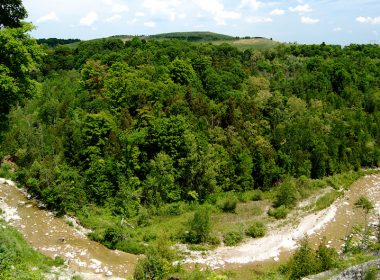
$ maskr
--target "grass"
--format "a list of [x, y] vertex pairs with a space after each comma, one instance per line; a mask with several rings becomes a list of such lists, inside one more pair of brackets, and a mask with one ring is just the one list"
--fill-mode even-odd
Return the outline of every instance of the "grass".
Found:
[[27, 279], [44, 279], [44, 273], [48, 272], [53, 266], [58, 266], [63, 264], [63, 260], [59, 258], [53, 260], [37, 252], [30, 247], [20, 234], [13, 228], [7, 225], [4, 221], [0, 221], [0, 279], [8, 280]]
[[324, 209], [330, 206], [338, 197], [342, 195], [342, 193], [334, 190], [335, 191], [329, 192], [318, 198], [315, 204], [314, 210], [317, 211], [323, 210]]
[[[135, 253], [143, 253], [146, 248], [165, 239], [172, 245], [184, 242], [189, 221], [193, 216], [195, 211], [200, 206], [196, 203], [189, 203], [181, 202], [174, 204], [169, 204], [157, 209], [144, 209], [143, 213], [144, 223], [141, 223], [139, 216], [130, 219], [126, 218], [115, 217], [110, 209], [93, 206], [82, 209], [77, 215], [83, 225], [94, 230], [92, 238], [103, 243], [108, 230], [115, 228], [116, 238], [123, 239], [128, 240], [128, 244], [120, 245], [111, 245]], [[210, 210], [212, 227], [210, 235], [216, 240], [221, 241], [226, 233], [235, 231], [244, 232], [256, 221], [261, 221], [266, 228], [277, 218], [284, 217], [288, 209], [277, 208], [270, 211], [273, 217], [268, 215], [267, 210], [273, 203], [280, 188], [277, 187], [267, 191], [250, 190], [239, 193], [222, 193], [211, 196], [206, 202]], [[357, 172], [349, 172], [315, 180], [304, 177], [295, 179], [296, 188], [302, 199], [318, 193], [325, 187], [346, 188], [360, 177], [374, 171], [361, 171]], [[321, 210], [332, 204], [341, 193], [335, 190], [321, 196], [316, 202], [313, 210]], [[218, 241], [211, 244], [201, 244], [199, 248], [211, 249], [218, 245]], [[228, 206], [232, 201], [233, 207]]]

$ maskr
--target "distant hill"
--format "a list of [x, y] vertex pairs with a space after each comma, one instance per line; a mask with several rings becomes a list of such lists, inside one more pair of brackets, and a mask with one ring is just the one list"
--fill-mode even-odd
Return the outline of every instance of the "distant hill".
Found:
[[195, 32], [180, 32], [166, 33], [148, 36], [148, 38], [155, 39], [174, 39], [187, 41], [192, 42], [202, 42], [223, 41], [228, 41], [236, 39], [237, 38], [227, 35], [210, 32], [201, 32], [197, 31]]
[[[225, 43], [232, 45], [236, 47], [240, 50], [244, 50], [252, 48], [261, 49], [270, 48], [281, 43], [276, 41], [262, 37], [252, 37], [248, 36], [244, 37], [235, 37], [228, 35], [204, 31], [196, 31], [192, 32], [179, 32], [165, 33], [153, 35], [116, 35], [107, 38], [119, 39], [123, 41], [129, 41], [136, 37], [141, 39], [150, 40], [178, 40], [196, 43], [210, 43], [218, 45]], [[76, 43], [68, 44], [68, 46], [76, 48], [79, 42], [74, 42]], [[90, 41], [100, 40], [106, 38], [98, 38]]]
[[54, 47], [58, 45], [64, 45], [76, 43], [78, 43], [82, 40], [76, 39], [67, 39], [49, 38], [40, 38], [42, 39], [37, 39], [37, 43], [42, 45], [46, 45], [49, 47]]

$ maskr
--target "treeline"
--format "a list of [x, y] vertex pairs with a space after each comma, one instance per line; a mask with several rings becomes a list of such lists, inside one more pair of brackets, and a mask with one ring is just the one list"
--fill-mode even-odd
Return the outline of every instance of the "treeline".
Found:
[[45, 45], [49, 47], [55, 47], [59, 45], [62, 45], [76, 43], [82, 41], [78, 39], [67, 39], [49, 38], [43, 38], [41, 39], [37, 39], [37, 43], [41, 45]]
[[76, 49], [60, 46], [50, 50], [42, 65], [42, 90], [22, 106], [14, 107], [9, 116], [9, 130], [4, 134], [3, 154], [11, 154], [19, 169], [17, 173], [18, 180], [50, 207], [63, 212], [75, 212], [84, 205], [93, 204], [110, 208], [115, 216], [133, 217], [143, 210], [182, 200], [203, 202], [210, 195], [222, 192], [258, 189], [268, 190], [287, 176], [317, 178], [365, 166], [369, 167], [378, 166], [380, 162], [380, 48], [376, 45], [353, 45], [345, 47], [322, 45], [283, 45], [263, 51], [249, 50], [242, 52], [229, 45], [195, 44], [176, 40], [158, 41], [146, 41], [135, 38], [125, 43], [117, 39], [107, 39], [80, 43]]

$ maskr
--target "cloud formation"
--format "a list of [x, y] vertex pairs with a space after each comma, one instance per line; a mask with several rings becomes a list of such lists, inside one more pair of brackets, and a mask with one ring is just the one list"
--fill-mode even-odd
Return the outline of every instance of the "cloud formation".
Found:
[[305, 24], [310, 24], [310, 25], [319, 23], [321, 21], [318, 19], [316, 19], [309, 17], [302, 16], [301, 18], [301, 22]]
[[365, 24], [380, 25], [380, 16], [378, 17], [366, 17], [360, 16], [356, 18], [356, 20], [357, 22]]
[[93, 11], [92, 11], [87, 14], [87, 15], [80, 19], [80, 23], [78, 23], [82, 26], [91, 26], [96, 22], [98, 21], [99, 17], [97, 13]]
[[309, 4], [305, 4], [303, 5], [299, 5], [295, 7], [291, 7], [290, 6], [289, 11], [294, 12], [301, 14], [308, 13], [312, 12], [313, 10], [310, 6]]
[[42, 16], [36, 20], [37, 23], [41, 23], [49, 21], [59, 21], [59, 19], [55, 12], [51, 12], [47, 14], [43, 16]]

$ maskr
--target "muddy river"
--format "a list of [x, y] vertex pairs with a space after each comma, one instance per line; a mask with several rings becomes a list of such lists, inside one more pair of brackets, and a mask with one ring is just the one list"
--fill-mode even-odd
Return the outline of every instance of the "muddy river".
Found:
[[[267, 236], [257, 239], [251, 239], [235, 247], [226, 247], [222, 246], [212, 251], [200, 254], [192, 252], [184, 262], [191, 265], [196, 263], [205, 264], [215, 269], [222, 268], [234, 269], [251, 268], [265, 263], [282, 261], [296, 248], [298, 243], [305, 235], [309, 235], [312, 244], [318, 244], [322, 238], [326, 237], [329, 246], [340, 249], [343, 243], [343, 239], [355, 224], [363, 224], [364, 220], [362, 212], [354, 207], [354, 203], [362, 195], [367, 196], [375, 204], [375, 208], [368, 220], [371, 224], [378, 221], [377, 217], [380, 213], [380, 174], [367, 176], [355, 182], [348, 191], [328, 208], [316, 213], [305, 213], [301, 210], [292, 214], [288, 222], [268, 232]], [[10, 224], [19, 230], [30, 244], [39, 251], [51, 257], [60, 256], [65, 259], [70, 268], [83, 275], [91, 275], [86, 279], [119, 279], [131, 274], [137, 261], [137, 256], [117, 251], [110, 250], [98, 243], [88, 240], [85, 230], [72, 221], [73, 226], [63, 219], [55, 217], [52, 213], [38, 207], [35, 201], [30, 199], [11, 182], [0, 179], [0, 207], [3, 211], [2, 217]]]
[[53, 258], [60, 255], [66, 262], [70, 268], [81, 274], [83, 278], [92, 279], [100, 279], [104, 278], [111, 279], [125, 278], [126, 276], [131, 274], [137, 261], [137, 256], [118, 251], [110, 250], [98, 243], [90, 240], [86, 237], [86, 230], [77, 225], [73, 219], [69, 223], [62, 218], [57, 218], [50, 212], [38, 207], [37, 203], [33, 200], [28, 199], [25, 194], [8, 181], [11, 184], [0, 184], [0, 207], [3, 211], [2, 217], [11, 225], [18, 229], [29, 243], [36, 249], [42, 253]]

